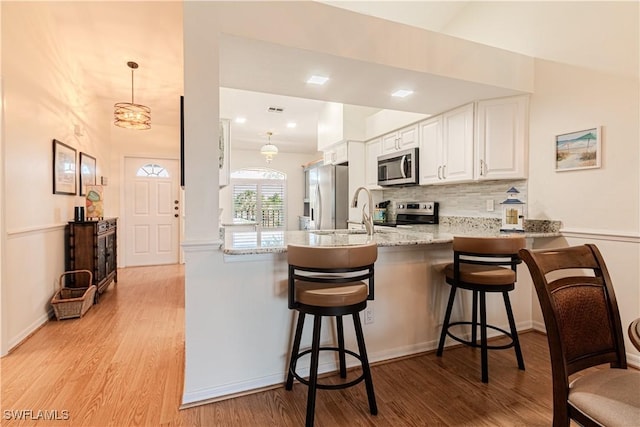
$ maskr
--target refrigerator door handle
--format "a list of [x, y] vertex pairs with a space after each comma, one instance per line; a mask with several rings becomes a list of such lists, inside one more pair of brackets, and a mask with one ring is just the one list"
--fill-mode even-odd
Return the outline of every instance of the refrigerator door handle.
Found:
[[316, 229], [321, 229], [322, 225], [322, 197], [321, 192], [319, 184], [316, 188], [317, 194], [318, 219]]

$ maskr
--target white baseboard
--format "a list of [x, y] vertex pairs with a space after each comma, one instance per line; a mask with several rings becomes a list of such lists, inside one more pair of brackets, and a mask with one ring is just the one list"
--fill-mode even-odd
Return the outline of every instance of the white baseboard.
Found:
[[640, 355], [636, 354], [632, 354], [627, 352], [626, 354], [627, 360], [627, 364], [637, 369], [640, 369]]
[[33, 322], [26, 328], [13, 338], [9, 340], [8, 347], [9, 352], [15, 347], [23, 342], [43, 325], [51, 318], [54, 316], [53, 310], [49, 309], [46, 313], [42, 315]]
[[[184, 393], [180, 409], [185, 409], [231, 398], [263, 391], [270, 388], [281, 387], [286, 377], [286, 370], [274, 374], [195, 391]], [[438, 346], [438, 339], [375, 352], [369, 352], [368, 357], [371, 364], [435, 350]], [[327, 362], [321, 362], [318, 367], [319, 375], [337, 371], [338, 368], [334, 360]], [[300, 364], [296, 370], [303, 377], [308, 376], [308, 359], [306, 364]], [[532, 322], [521, 322], [516, 325], [519, 331], [532, 329]], [[352, 357], [347, 357], [347, 367], [359, 366], [359, 361]], [[499, 332], [489, 329], [488, 338], [501, 335]], [[458, 344], [453, 340], [447, 340], [445, 346]], [[509, 325], [498, 325], [508, 331]]]
[[546, 328], [544, 323], [542, 322], [536, 321], [532, 321], [532, 328], [536, 331], [538, 331], [546, 334]]

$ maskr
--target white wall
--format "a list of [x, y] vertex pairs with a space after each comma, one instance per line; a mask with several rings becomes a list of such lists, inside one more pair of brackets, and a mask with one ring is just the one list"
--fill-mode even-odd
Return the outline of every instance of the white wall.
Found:
[[[8, 329], [3, 319], [4, 312], [9, 309], [4, 307], [7, 301], [6, 292], [6, 287], [2, 285], [5, 281], [5, 270], [4, 266], [5, 260], [4, 256], [5, 237], [6, 233], [4, 208], [5, 204], [4, 197], [0, 197], [0, 356], [5, 354], [8, 350]], [[5, 184], [5, 170], [4, 166], [5, 152], [4, 121], [4, 81], [2, 67], [2, 43], [0, 43], [0, 187], [4, 192]], [[0, 36], [2, 33], [2, 8], [0, 5]]]
[[[241, 169], [250, 168], [266, 168], [276, 170], [285, 173], [287, 182], [286, 189], [286, 229], [291, 230], [298, 230], [298, 216], [303, 215], [304, 182], [303, 165], [311, 161], [321, 158], [319, 153], [310, 154], [290, 153], [279, 152], [270, 164], [266, 163], [265, 158], [256, 150], [236, 150], [231, 148], [230, 167], [231, 172]], [[222, 218], [223, 222], [231, 221], [232, 215], [232, 185], [220, 189], [219, 201], [220, 207], [224, 209]]]
[[[617, 231], [637, 235], [640, 229], [639, 218], [640, 189], [639, 185], [640, 133], [639, 125], [640, 109], [638, 97], [640, 86], [637, 79], [590, 70], [543, 60], [536, 60], [536, 89], [530, 103], [530, 133], [529, 212], [533, 217], [562, 219], [565, 227], [572, 229]], [[602, 168], [593, 170], [555, 172], [554, 136], [560, 134], [589, 128], [602, 125]]]
[[[110, 155], [108, 145], [108, 131], [110, 113], [101, 102], [83, 91], [85, 81], [91, 77], [84, 74], [79, 62], [72, 52], [64, 46], [58, 33], [61, 29], [48, 13], [50, 4], [14, 2], [2, 2], [2, 76], [4, 87], [3, 110], [4, 151], [2, 160], [6, 176], [11, 178], [3, 184], [5, 236], [3, 233], [2, 328], [2, 353], [19, 342], [47, 319], [49, 302], [55, 291], [59, 274], [64, 270], [64, 226], [73, 216], [74, 205], [84, 205], [84, 199], [77, 196], [52, 195], [52, 139], [57, 139], [97, 159], [97, 175], [110, 175]], [[82, 128], [82, 135], [73, 134], [75, 124]]]
[[[2, 82], [4, 90], [3, 103], [3, 175], [11, 178], [2, 183], [2, 264], [2, 331], [0, 351], [4, 354], [47, 320], [50, 300], [56, 290], [58, 276], [65, 270], [64, 249], [66, 245], [64, 227], [73, 217], [73, 206], [84, 205], [84, 197], [52, 194], [52, 139], [57, 139], [77, 150], [95, 157], [97, 161], [97, 177], [106, 176], [110, 182], [105, 188], [105, 216], [121, 217], [121, 178], [124, 155], [138, 155], [150, 157], [179, 158], [179, 135], [178, 118], [175, 126], [153, 126], [149, 131], [132, 131], [114, 127], [112, 123], [112, 103], [95, 98], [83, 90], [92, 77], [84, 73], [76, 52], [64, 45], [60, 23], [53, 19], [49, 12], [55, 3], [2, 2]], [[118, 247], [122, 248], [123, 233], [119, 233]], [[74, 132], [76, 124], [82, 132], [79, 136]]]
[[[536, 60], [536, 90], [531, 98], [530, 121], [529, 212], [533, 218], [562, 219], [565, 237], [546, 243], [547, 247], [595, 243], [603, 254], [613, 281], [625, 334], [627, 325], [640, 315], [640, 154], [640, 103], [639, 98], [640, 86], [637, 78], [611, 74], [543, 60]], [[560, 134], [602, 125], [602, 165], [599, 169], [559, 172], [555, 172], [554, 136]], [[640, 365], [638, 353], [627, 341], [626, 347], [631, 362]], [[543, 323], [539, 307], [534, 313], [534, 322], [541, 327]]]
[[414, 123], [429, 117], [430, 115], [414, 113], [410, 113], [392, 110], [382, 110], [366, 118], [366, 132], [365, 139], [368, 140], [382, 135], [386, 133], [403, 127], [412, 123]]
[[318, 137], [317, 144], [318, 150], [323, 150], [336, 143], [341, 142], [344, 138], [344, 127], [343, 123], [344, 119], [344, 105], [341, 103], [331, 102], [327, 102], [319, 113], [318, 120]]

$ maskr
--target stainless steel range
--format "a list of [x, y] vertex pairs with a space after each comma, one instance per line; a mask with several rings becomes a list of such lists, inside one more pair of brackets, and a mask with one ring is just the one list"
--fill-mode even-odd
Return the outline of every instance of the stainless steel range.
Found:
[[438, 224], [439, 222], [438, 202], [396, 202], [396, 216], [395, 221], [383, 222], [376, 222], [377, 225], [393, 226], [402, 225], [425, 224]]

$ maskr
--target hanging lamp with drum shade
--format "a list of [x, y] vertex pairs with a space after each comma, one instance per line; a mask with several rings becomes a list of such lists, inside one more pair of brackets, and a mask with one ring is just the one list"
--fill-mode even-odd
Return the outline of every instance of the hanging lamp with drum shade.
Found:
[[124, 128], [138, 130], [143, 130], [150, 129], [151, 125], [150, 108], [144, 105], [134, 103], [134, 70], [139, 67], [137, 63], [132, 61], [127, 62], [128, 68], [131, 68], [131, 102], [126, 102], [116, 103], [114, 106], [114, 125]]

